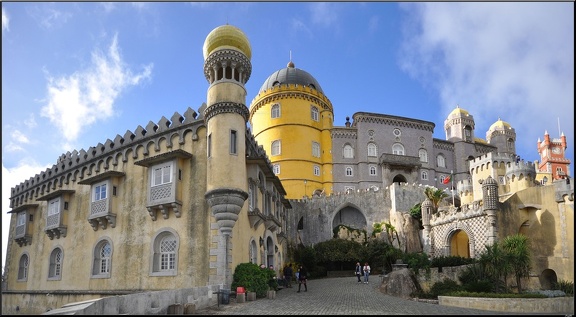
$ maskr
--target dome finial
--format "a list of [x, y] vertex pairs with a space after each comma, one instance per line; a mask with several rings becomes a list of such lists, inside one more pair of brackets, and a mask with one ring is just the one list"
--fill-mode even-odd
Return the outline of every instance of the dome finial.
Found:
[[292, 58], [291, 49], [289, 52], [289, 63], [287, 65], [288, 68], [294, 68], [294, 63], [292, 62]]

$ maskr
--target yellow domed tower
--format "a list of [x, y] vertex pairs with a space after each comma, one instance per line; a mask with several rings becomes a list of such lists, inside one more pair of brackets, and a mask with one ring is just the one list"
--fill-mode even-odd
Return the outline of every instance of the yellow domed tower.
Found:
[[509, 123], [504, 121], [499, 118], [496, 122], [492, 124], [486, 134], [486, 139], [490, 145], [495, 145], [498, 149], [498, 153], [515, 154], [515, 147], [516, 135], [515, 130]]
[[279, 177], [287, 193], [286, 198], [291, 199], [300, 199], [304, 196], [310, 196], [321, 193], [329, 194], [333, 191], [331, 130], [333, 126], [333, 106], [314, 77], [307, 72], [295, 67], [291, 60], [286, 67], [275, 72], [266, 79], [250, 106], [250, 123], [256, 140], [266, 151], [273, 166], [275, 174]]
[[207, 94], [207, 106], [203, 114], [207, 129], [207, 191], [205, 196], [214, 216], [223, 235], [229, 236], [235, 224], [245, 200], [248, 196], [246, 164], [246, 125], [249, 113], [246, 104], [246, 92], [245, 85], [251, 74], [251, 47], [246, 35], [239, 29], [230, 25], [224, 25], [216, 28], [209, 33], [205, 40], [203, 48], [204, 64], [204, 74], [210, 85]]

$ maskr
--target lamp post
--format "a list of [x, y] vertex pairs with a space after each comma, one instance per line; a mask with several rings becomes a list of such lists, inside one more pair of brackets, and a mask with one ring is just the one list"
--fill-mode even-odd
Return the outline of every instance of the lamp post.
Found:
[[307, 181], [305, 178], [304, 183], [305, 188], [304, 195], [305, 196], [307, 196], [306, 190], [307, 188]]
[[453, 170], [451, 170], [451, 189], [453, 205], [455, 208], [455, 204], [454, 189], [454, 181]]

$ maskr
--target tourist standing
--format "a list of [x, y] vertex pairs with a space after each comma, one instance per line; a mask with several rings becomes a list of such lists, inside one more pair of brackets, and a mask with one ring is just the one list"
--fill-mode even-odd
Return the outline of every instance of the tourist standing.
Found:
[[357, 282], [360, 283], [361, 283], [361, 277], [363, 274], [362, 270], [362, 266], [359, 261], [356, 263], [355, 274], [357, 278]]
[[300, 292], [301, 288], [301, 285], [304, 284], [305, 290], [303, 291], [307, 292], [307, 276], [308, 274], [306, 268], [302, 265], [300, 265], [300, 267], [298, 271], [299, 275], [299, 279], [298, 290], [297, 292]]
[[363, 267], [364, 279], [364, 283], [367, 284], [368, 284], [369, 277], [370, 273], [370, 267], [366, 261]]
[[293, 271], [291, 266], [288, 264], [287, 263], [283, 271], [284, 278], [286, 287], [288, 288], [292, 288], [291, 282], [292, 280]]

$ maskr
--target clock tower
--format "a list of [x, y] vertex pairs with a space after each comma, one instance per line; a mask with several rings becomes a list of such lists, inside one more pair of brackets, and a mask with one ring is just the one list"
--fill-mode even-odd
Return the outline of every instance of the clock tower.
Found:
[[569, 170], [570, 160], [566, 158], [565, 151], [567, 147], [566, 136], [562, 133], [560, 139], [552, 139], [546, 130], [544, 137], [544, 141], [538, 140], [537, 144], [538, 152], [540, 155], [540, 161], [538, 165], [538, 172], [548, 174], [551, 176], [551, 180], [555, 180], [569, 178], [570, 176]]

